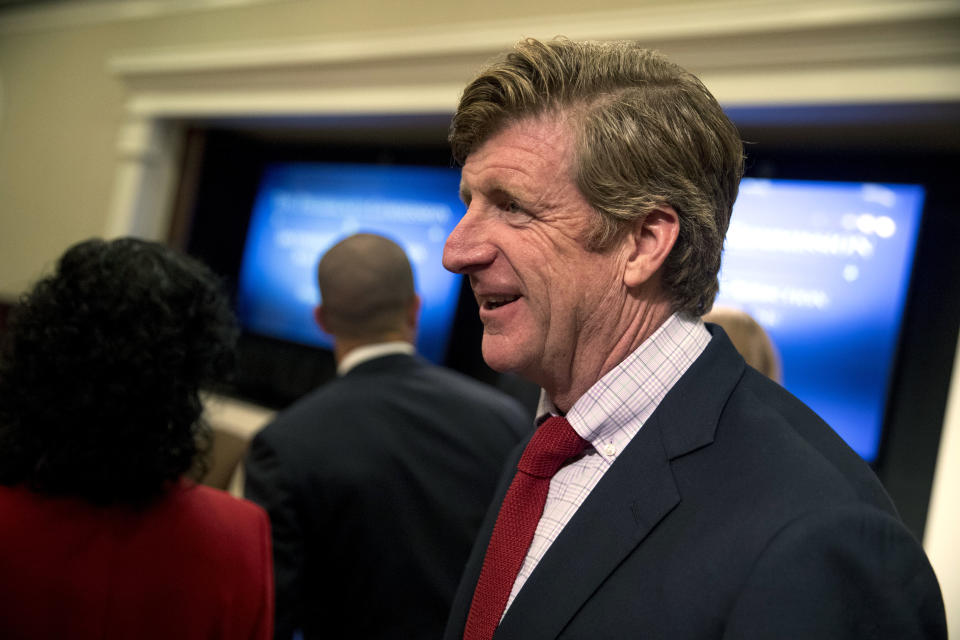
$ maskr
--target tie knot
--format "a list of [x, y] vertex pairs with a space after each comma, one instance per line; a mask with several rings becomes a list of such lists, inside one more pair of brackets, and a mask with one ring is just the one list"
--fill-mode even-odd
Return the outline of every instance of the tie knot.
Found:
[[551, 478], [566, 460], [577, 455], [582, 452], [588, 443], [578, 435], [567, 420], [562, 417], [552, 416], [542, 423], [532, 437], [525, 449], [518, 465], [518, 469], [532, 476], [542, 478]]

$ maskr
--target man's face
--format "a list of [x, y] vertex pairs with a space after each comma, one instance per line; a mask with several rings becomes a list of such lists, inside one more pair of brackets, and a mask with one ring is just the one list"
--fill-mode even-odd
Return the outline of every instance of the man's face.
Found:
[[626, 290], [623, 283], [625, 252], [621, 243], [602, 253], [585, 250], [584, 242], [596, 214], [573, 181], [573, 136], [566, 123], [559, 119], [536, 118], [520, 121], [497, 133], [468, 156], [462, 171], [461, 194], [469, 209], [444, 246], [443, 264], [449, 270], [469, 276], [484, 327], [482, 349], [485, 362], [495, 370], [517, 372], [551, 390], [568, 387], [573, 377], [598, 366], [617, 340], [616, 331], [622, 320]]

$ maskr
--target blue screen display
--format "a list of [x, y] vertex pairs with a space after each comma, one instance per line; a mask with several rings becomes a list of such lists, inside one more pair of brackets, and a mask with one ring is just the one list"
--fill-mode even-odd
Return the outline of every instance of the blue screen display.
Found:
[[[717, 305], [744, 309], [766, 329], [777, 349], [782, 365], [784, 386], [815, 410], [867, 461], [877, 458], [885, 410], [924, 197], [924, 188], [914, 185], [746, 179], [742, 183], [725, 245]], [[403, 246], [411, 260], [422, 305], [417, 351], [438, 364], [444, 359], [460, 289], [460, 278], [441, 268], [443, 244], [465, 211], [458, 197], [460, 171], [454, 168], [357, 164], [291, 163], [269, 166], [263, 177], [252, 213], [238, 284], [238, 315], [246, 330], [281, 339], [330, 349], [333, 341], [314, 322], [313, 309], [320, 300], [314, 272], [320, 256], [333, 244], [353, 232], [368, 231], [389, 236]]]
[[390, 237], [404, 248], [411, 261], [417, 290], [422, 300], [417, 347], [422, 356], [439, 363], [443, 361], [460, 290], [460, 277], [443, 269], [441, 259], [445, 240], [466, 210], [459, 198], [459, 169], [437, 167], [307, 163], [273, 164], [264, 172], [252, 213], [240, 270], [237, 299], [238, 315], [245, 329], [263, 335], [314, 346], [332, 348], [332, 339], [314, 323], [313, 309], [320, 302], [315, 272], [320, 256], [336, 242], [355, 232], [372, 232]]
[[726, 240], [717, 305], [740, 308], [753, 316], [767, 331], [781, 356], [784, 386], [825, 419], [855, 451], [868, 461], [876, 459], [881, 437], [887, 394], [894, 362], [924, 196], [923, 187], [910, 185], [743, 179]]

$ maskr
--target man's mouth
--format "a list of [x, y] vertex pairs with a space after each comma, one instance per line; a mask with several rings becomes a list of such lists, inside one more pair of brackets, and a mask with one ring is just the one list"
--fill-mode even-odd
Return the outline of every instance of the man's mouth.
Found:
[[518, 295], [512, 295], [508, 296], [485, 296], [482, 301], [481, 307], [486, 310], [493, 310], [515, 301], [521, 297]]

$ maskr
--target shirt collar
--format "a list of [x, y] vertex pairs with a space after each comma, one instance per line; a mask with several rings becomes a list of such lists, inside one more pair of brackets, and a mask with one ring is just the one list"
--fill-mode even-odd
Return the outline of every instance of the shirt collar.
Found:
[[[608, 463], [612, 463], [641, 428], [666, 394], [704, 350], [711, 337], [702, 320], [674, 313], [633, 352], [592, 386], [574, 404], [566, 416], [576, 432], [589, 443]], [[556, 407], [546, 393], [542, 391], [537, 413], [537, 423], [557, 413]]]
[[415, 349], [413, 345], [404, 341], [392, 341], [361, 346], [351, 350], [340, 362], [337, 367], [337, 375], [342, 376], [355, 367], [367, 361], [387, 355], [400, 354], [406, 354], [411, 355], [415, 353]]

